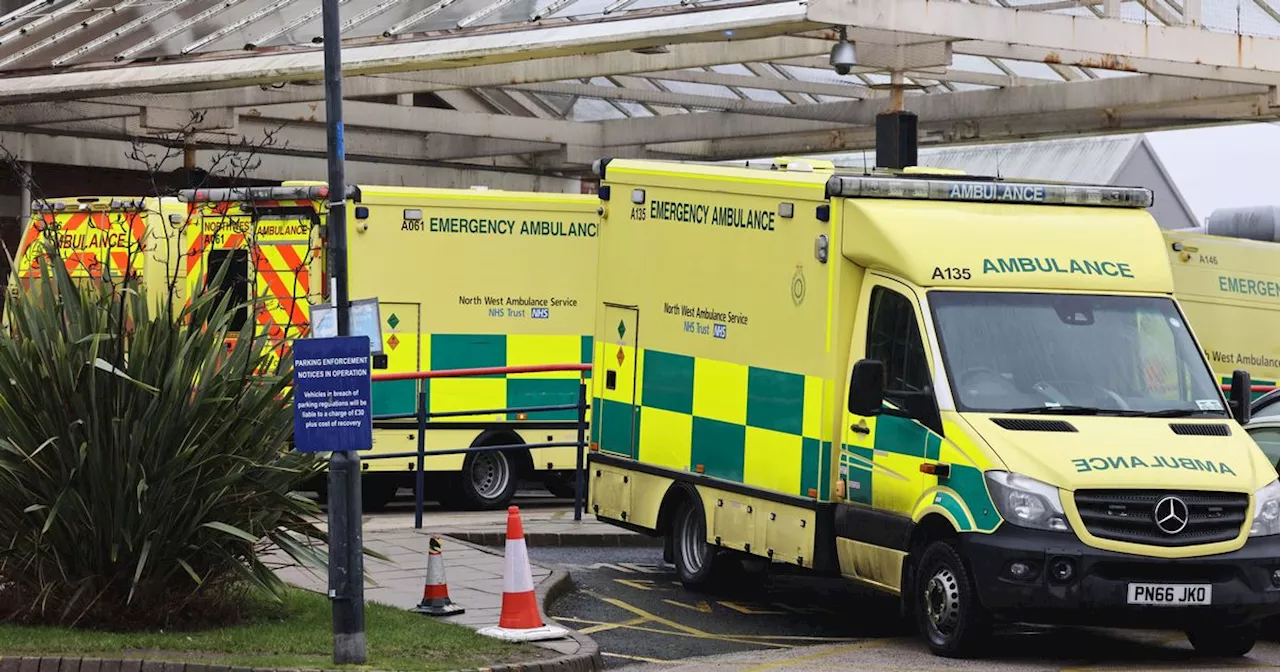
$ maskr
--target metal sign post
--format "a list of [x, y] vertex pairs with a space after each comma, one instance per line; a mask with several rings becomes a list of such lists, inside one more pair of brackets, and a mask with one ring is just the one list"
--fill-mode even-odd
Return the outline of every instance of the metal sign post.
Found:
[[[332, 451], [329, 464], [330, 597], [332, 606], [335, 664], [363, 664], [366, 660], [365, 621], [364, 617], [361, 473], [360, 460], [357, 451], [349, 449]], [[332, 284], [331, 299], [336, 312], [337, 332], [339, 339], [350, 334], [346, 231], [346, 194], [342, 108], [340, 0], [322, 0], [326, 123], [327, 127], [329, 208], [327, 218], [327, 263]], [[364, 343], [366, 362], [369, 356], [369, 345]]]

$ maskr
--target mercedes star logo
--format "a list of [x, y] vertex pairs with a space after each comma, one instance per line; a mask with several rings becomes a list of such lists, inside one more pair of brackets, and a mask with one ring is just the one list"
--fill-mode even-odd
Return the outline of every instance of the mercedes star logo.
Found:
[[1156, 503], [1153, 513], [1155, 522], [1158, 528], [1165, 533], [1171, 535], [1177, 534], [1185, 529], [1189, 520], [1189, 510], [1184, 501], [1177, 497], [1167, 495]]

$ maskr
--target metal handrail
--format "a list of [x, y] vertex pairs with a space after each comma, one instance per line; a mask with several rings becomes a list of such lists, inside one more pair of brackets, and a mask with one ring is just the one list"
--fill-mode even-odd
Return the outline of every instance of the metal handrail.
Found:
[[[426, 386], [418, 381], [416, 410], [413, 414], [390, 414], [374, 417], [379, 420], [416, 418], [418, 427], [416, 452], [391, 453], [365, 456], [365, 460], [416, 457], [415, 492], [415, 529], [422, 529], [425, 482], [425, 459], [427, 455], [448, 455], [478, 453], [517, 449], [576, 447], [576, 463], [574, 479], [574, 521], [581, 521], [583, 507], [584, 469], [584, 453], [587, 447], [586, 430], [586, 413], [589, 408], [586, 383], [584, 375], [579, 381], [578, 403], [495, 409], [430, 413], [427, 407]], [[518, 413], [543, 413], [577, 409], [577, 441], [532, 444], [485, 446], [426, 451], [425, 440], [428, 419]], [[497, 367], [485, 367], [375, 374], [371, 377], [373, 382], [440, 379], [515, 374], [577, 371], [585, 374], [593, 369], [591, 364], [550, 364]]]

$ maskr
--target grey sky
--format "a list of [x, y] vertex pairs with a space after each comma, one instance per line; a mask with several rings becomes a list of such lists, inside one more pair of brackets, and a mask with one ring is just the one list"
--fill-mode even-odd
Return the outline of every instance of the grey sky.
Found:
[[1265, 123], [1147, 133], [1149, 141], [1185, 199], [1201, 222], [1217, 208], [1262, 205], [1280, 205], [1280, 175], [1276, 163], [1280, 158], [1280, 125]]

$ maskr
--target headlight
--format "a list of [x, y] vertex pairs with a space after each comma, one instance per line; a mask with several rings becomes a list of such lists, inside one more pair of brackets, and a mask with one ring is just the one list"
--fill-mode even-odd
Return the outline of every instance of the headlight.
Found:
[[1066, 532], [1070, 530], [1057, 488], [1053, 486], [1023, 475], [1001, 471], [987, 471], [985, 476], [996, 507], [1003, 519], [1018, 526], [1045, 530]]
[[1249, 536], [1266, 536], [1280, 534], [1280, 480], [1275, 480], [1255, 493], [1255, 500], [1254, 517]]

